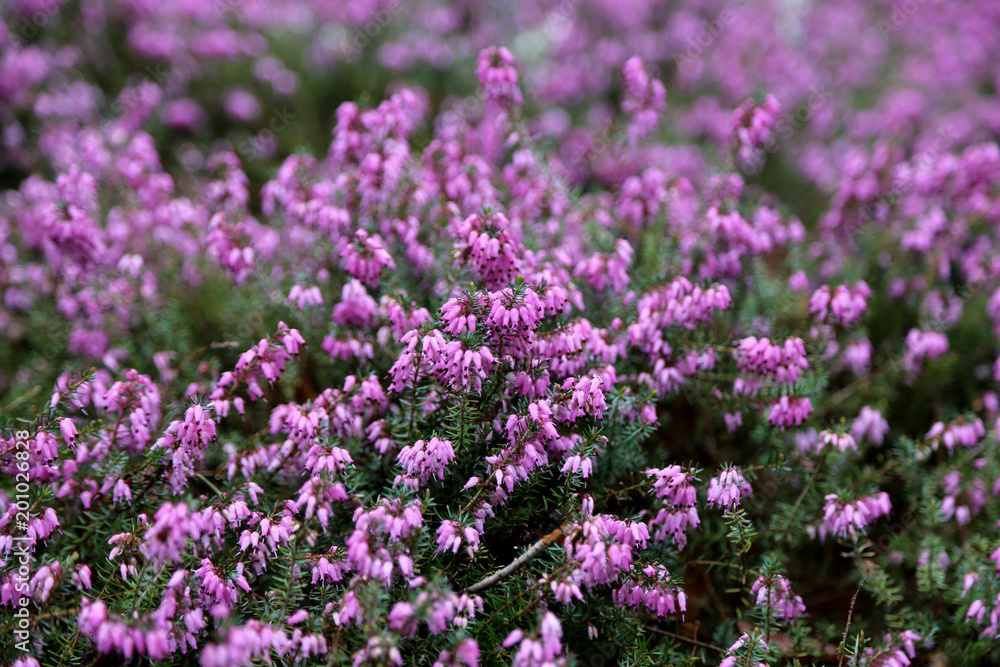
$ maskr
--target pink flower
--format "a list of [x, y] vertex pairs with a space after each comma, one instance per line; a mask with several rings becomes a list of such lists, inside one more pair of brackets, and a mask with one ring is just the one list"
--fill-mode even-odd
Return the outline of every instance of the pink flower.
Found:
[[771, 378], [780, 383], [793, 383], [798, 381], [803, 371], [809, 368], [805, 353], [804, 343], [801, 339], [794, 337], [789, 338], [781, 345], [772, 344], [768, 338], [758, 339], [751, 336], [740, 341], [734, 354], [738, 366], [743, 372], [756, 374]]
[[656, 496], [666, 505], [658, 510], [656, 516], [649, 523], [649, 527], [655, 530], [653, 537], [655, 542], [661, 542], [670, 537], [679, 548], [683, 548], [687, 541], [686, 531], [688, 527], [697, 527], [700, 522], [696, 506], [696, 490], [693, 484], [695, 473], [680, 466], [673, 465], [663, 469], [646, 469], [645, 474], [656, 478], [654, 485]]
[[604, 515], [602, 518], [609, 535], [613, 537], [616, 541], [631, 548], [645, 549], [647, 541], [650, 537], [647, 525], [640, 521], [620, 520], [610, 515]]
[[397, 602], [393, 607], [388, 616], [389, 625], [390, 629], [398, 631], [402, 636], [411, 636], [416, 632], [417, 624], [414, 619], [415, 611], [411, 603], [403, 601], [404, 602]]
[[332, 481], [322, 475], [314, 475], [303, 483], [296, 501], [296, 505], [304, 508], [304, 516], [306, 520], [316, 517], [324, 531], [335, 511], [332, 504], [348, 500], [348, 495], [343, 483]]
[[694, 477], [693, 472], [678, 465], [672, 465], [662, 469], [646, 469], [645, 474], [651, 477], [655, 477], [654, 489], [657, 497], [668, 504], [682, 506], [693, 506], [696, 502], [696, 490], [692, 483]]
[[911, 664], [911, 659], [915, 658], [915, 643], [923, 638], [913, 631], [907, 630], [894, 635], [890, 634], [885, 634], [884, 646], [866, 648], [864, 652], [860, 657], [860, 663], [869, 667], [904, 667]]
[[493, 355], [489, 348], [485, 346], [473, 349], [467, 348], [463, 342], [454, 340], [445, 345], [441, 350], [437, 362], [434, 367], [434, 374], [443, 385], [457, 389], [476, 392], [481, 391], [483, 380], [487, 379], [494, 366], [495, 360]]
[[558, 660], [563, 651], [561, 640], [563, 634], [561, 624], [556, 616], [550, 612], [545, 612], [537, 632], [533, 637], [526, 637], [521, 629], [512, 631], [504, 641], [502, 646], [509, 648], [519, 644], [517, 653], [513, 657], [512, 667], [545, 667], [556, 664], [562, 664], [563, 660]]
[[221, 212], [212, 217], [206, 242], [208, 246], [208, 254], [230, 273], [238, 286], [255, 270], [257, 260], [269, 256], [277, 246], [278, 238], [276, 233], [250, 217]]
[[627, 328], [629, 343], [653, 356], [670, 353], [670, 347], [663, 337], [663, 330], [675, 325], [690, 330], [711, 319], [717, 311], [729, 309], [732, 299], [725, 285], [715, 285], [705, 288], [694, 286], [686, 277], [678, 276], [667, 285], [646, 292], [639, 299], [637, 305], [637, 320]]
[[331, 583], [342, 581], [345, 573], [349, 570], [348, 566], [343, 562], [343, 554], [338, 547], [332, 547], [330, 551], [325, 555], [317, 560], [312, 571], [312, 583], [315, 584], [320, 581]]
[[530, 289], [525, 289], [520, 293], [515, 293], [514, 288], [508, 288], [489, 294], [489, 311], [486, 319], [488, 324], [494, 329], [500, 332], [521, 335], [526, 332], [535, 330], [543, 314], [543, 307], [536, 293]]
[[71, 446], [75, 444], [75, 441], [78, 434], [75, 424], [70, 418], [62, 418], [59, 420], [60, 430], [62, 435], [66, 443]]
[[476, 330], [477, 320], [477, 313], [482, 313], [485, 304], [482, 298], [478, 296], [463, 295], [462, 297], [448, 300], [441, 306], [441, 319], [444, 331], [454, 336], [470, 333]]
[[794, 292], [802, 292], [807, 290], [809, 286], [809, 280], [807, 275], [802, 270], [794, 273], [789, 277], [788, 282], [789, 288]]
[[625, 63], [623, 70], [625, 81], [625, 93], [621, 108], [631, 117], [628, 132], [630, 143], [635, 144], [655, 128], [659, 121], [660, 115], [666, 107], [666, 91], [662, 82], [649, 76], [641, 58], [634, 56]]
[[770, 423], [781, 428], [786, 428], [801, 425], [813, 411], [810, 398], [782, 396], [779, 400], [772, 404], [769, 416]]
[[728, 432], [734, 432], [743, 424], [742, 415], [738, 413], [724, 413], [724, 419]]
[[369, 235], [365, 230], [357, 230], [352, 241], [345, 244], [340, 254], [345, 271], [370, 287], [375, 286], [384, 268], [396, 269], [395, 262], [384, 248], [382, 239], [377, 235]]
[[392, 500], [382, 499], [370, 511], [361, 506], [354, 513], [354, 530], [347, 540], [346, 561], [349, 566], [360, 573], [381, 581], [388, 587], [395, 571], [406, 577], [413, 577], [412, 562], [407, 544], [423, 524], [423, 518], [421, 513], [422, 503], [417, 499], [406, 505], [399, 499]]
[[515, 243], [511, 230], [511, 223], [502, 213], [495, 211], [487, 211], [479, 215], [471, 215], [453, 227], [453, 233], [456, 240], [456, 266], [464, 265], [471, 269], [484, 283], [489, 290], [496, 290], [504, 287], [513, 281], [521, 265], [521, 249], [520, 244]]
[[916, 329], [911, 329], [906, 338], [906, 349], [903, 361], [904, 367], [912, 374], [918, 373], [922, 368], [924, 360], [938, 357], [948, 352], [949, 346], [947, 336], [943, 333], [932, 331], [923, 331]]
[[400, 341], [404, 346], [396, 361], [390, 369], [389, 373], [392, 380], [389, 389], [397, 393], [401, 393], [418, 382], [421, 377], [432, 369], [441, 359], [441, 354], [446, 342], [444, 338], [438, 330], [433, 329], [423, 334], [418, 330], [414, 329], [404, 335]]
[[459, 642], [456, 646], [454, 652], [455, 658], [467, 667], [476, 667], [480, 656], [480, 651], [477, 642], [473, 639], [466, 639]]
[[428, 441], [420, 440], [403, 448], [398, 455], [398, 460], [404, 470], [404, 474], [397, 476], [394, 482], [394, 486], [401, 482], [409, 488], [417, 489], [432, 477], [436, 477], [439, 481], [443, 481], [448, 466], [455, 458], [452, 442], [446, 440], [433, 437]]
[[154, 448], [166, 450], [170, 455], [171, 469], [168, 479], [174, 491], [178, 493], [183, 489], [194, 471], [194, 466], [204, 458], [204, 452], [216, 438], [216, 424], [209, 411], [197, 404], [186, 409], [184, 421], [172, 421], [161, 438], [154, 444]]
[[936, 422], [924, 437], [931, 442], [932, 446], [935, 450], [941, 442], [945, 445], [950, 454], [956, 445], [967, 447], [974, 447], [985, 434], [985, 428], [982, 420], [977, 418], [970, 423], [961, 417], [955, 421], [948, 424], [941, 422]]
[[865, 527], [876, 519], [887, 514], [891, 511], [891, 504], [887, 493], [879, 492], [871, 496], [864, 496], [850, 502], [840, 499], [837, 494], [827, 494], [823, 520], [819, 527], [819, 533], [820, 539], [824, 539], [829, 533], [844, 539], [849, 537], [853, 539], [859, 531], [864, 531]]
[[437, 531], [437, 543], [438, 545], [436, 553], [441, 553], [446, 551], [457, 552], [461, 545], [462, 539], [462, 533], [461, 526], [458, 522], [451, 520], [446, 520], [442, 522]]
[[801, 597], [792, 593], [790, 582], [783, 576], [779, 574], [769, 578], [762, 576], [755, 581], [750, 592], [755, 598], [756, 605], [768, 607], [775, 618], [780, 621], [785, 622], [792, 621], [805, 613], [806, 608], [802, 601]]
[[853, 436], [847, 433], [839, 433], [828, 430], [825, 430], [819, 433], [819, 445], [817, 452], [822, 450], [825, 447], [834, 447], [843, 452], [849, 449], [853, 450], [857, 450], [857, 445]]
[[748, 655], [754, 649], [761, 650], [768, 653], [769, 649], [763, 638], [759, 637], [756, 640], [756, 646], [750, 645], [751, 637], [744, 633], [727, 651], [727, 656], [720, 662], [720, 667], [766, 667], [768, 663], [764, 662], [751, 663], [748, 659], [743, 659], [743, 656]]
[[347, 282], [342, 289], [342, 300], [334, 306], [332, 313], [332, 319], [338, 326], [362, 328], [370, 326], [374, 320], [378, 306], [375, 300], [371, 297], [363, 284], [355, 279]]
[[867, 308], [867, 300], [871, 295], [871, 290], [864, 281], [860, 281], [853, 286], [840, 285], [831, 290], [829, 286], [824, 285], [810, 297], [809, 311], [816, 316], [817, 321], [827, 323], [838, 323], [845, 327], [853, 326], [863, 315]]
[[749, 496], [752, 491], [750, 484], [744, 478], [739, 468], [731, 467], [725, 469], [717, 476], [710, 480], [708, 492], [708, 504], [722, 507], [725, 512], [730, 512], [738, 506], [741, 498]]
[[603, 292], [609, 282], [614, 292], [621, 294], [631, 281], [628, 275], [628, 270], [631, 266], [634, 251], [631, 245], [625, 239], [617, 239], [615, 243], [615, 251], [611, 254], [595, 253], [577, 263], [572, 275], [586, 277], [588, 283], [594, 291]]
[[889, 431], [889, 427], [888, 423], [879, 412], [868, 406], [864, 406], [860, 413], [851, 426], [851, 433], [857, 441], [863, 438], [865, 438], [877, 445], [881, 445], [885, 436]]
[[641, 572], [633, 572], [622, 586], [613, 591], [612, 598], [622, 607], [630, 606], [635, 607], [643, 606], [659, 616], [663, 617], [686, 611], [686, 594], [671, 582], [668, 570], [662, 565], [649, 565], [642, 568]]
[[579, 473], [583, 479], [587, 479], [593, 471], [593, 458], [575, 454], [566, 459], [560, 471], [563, 473]]
[[473, 639], [465, 639], [458, 642], [452, 651], [441, 651], [437, 660], [432, 667], [477, 667], [480, 656], [480, 651], [477, 642]]
[[191, 514], [187, 505], [166, 503], [154, 515], [153, 522], [146, 533], [144, 539], [150, 559], [155, 563], [164, 564], [180, 562], [190, 542], [198, 538], [202, 532], [196, 515]]
[[304, 310], [309, 307], [323, 305], [323, 299], [320, 291], [317, 286], [313, 286], [305, 287], [299, 284], [295, 284], [292, 288], [288, 296], [288, 302], [294, 302], [299, 310]]
[[607, 406], [602, 388], [603, 381], [597, 376], [578, 378], [568, 378], [561, 387], [565, 391], [572, 391], [571, 397], [561, 414], [560, 420], [574, 421], [579, 417], [585, 414], [601, 419]]
[[287, 639], [283, 633], [257, 620], [248, 620], [244, 626], [232, 626], [224, 633], [222, 642], [206, 644], [202, 650], [200, 660], [201, 667], [230, 667], [248, 665], [257, 659], [268, 659], [273, 647], [280, 648]]
[[953, 471], [944, 476], [943, 482], [945, 496], [941, 505], [941, 514], [947, 520], [954, 518], [958, 525], [965, 525], [969, 523], [973, 515], [979, 514], [986, 505], [987, 497], [985, 486], [982, 480], [973, 478], [963, 487], [962, 482], [962, 474], [958, 471]]
[[866, 338], [862, 340], [852, 341], [845, 346], [841, 355], [841, 363], [852, 372], [857, 375], [864, 374], [870, 367], [871, 363], [872, 345]]
[[82, 564], [77, 567], [77, 569], [72, 576], [72, 580], [77, 589], [79, 590], [92, 588], [91, 577], [91, 571], [88, 565]]
[[733, 112], [731, 121], [733, 138], [736, 148], [738, 161], [742, 169], [753, 172], [757, 170], [764, 158], [765, 149], [770, 149], [774, 144], [773, 129], [782, 109], [780, 104], [774, 96], [768, 94], [762, 104], [758, 104], [752, 99], [746, 101]]
[[499, 106], [504, 107], [522, 104], [523, 100], [518, 85], [518, 76], [513, 55], [506, 47], [491, 46], [481, 51], [478, 57], [476, 67], [476, 75], [489, 101]]

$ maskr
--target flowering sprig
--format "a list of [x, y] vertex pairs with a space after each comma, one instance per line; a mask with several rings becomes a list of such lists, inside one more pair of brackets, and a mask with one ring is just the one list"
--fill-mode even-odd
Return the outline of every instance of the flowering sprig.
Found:
[[840, 498], [836, 493], [826, 495], [823, 513], [823, 519], [818, 528], [819, 539], [824, 539], [828, 535], [834, 535], [842, 539], [857, 537], [858, 532], [863, 532], [867, 526], [879, 517], [889, 514], [892, 508], [888, 494], [884, 492], [879, 492], [873, 495], [860, 497], [852, 501]]
[[[11, 482], [0, 495], [0, 607], [30, 613], [31, 635], [14, 664], [140, 660], [223, 666], [255, 662], [472, 665], [510, 658], [520, 665], [571, 662], [573, 653], [613, 645], [617, 662], [706, 660], [713, 648], [732, 645], [724, 664], [829, 659], [831, 611], [854, 603], [843, 595], [804, 614], [797, 591], [848, 590], [837, 564], [817, 573], [795, 552], [815, 537], [854, 541], [855, 575], [897, 626], [882, 649], [856, 641], [855, 661], [904, 665], [931, 641], [922, 606], [941, 604], [942, 653], [993, 664], [998, 620], [996, 397], [1000, 266], [996, 261], [1000, 156], [988, 126], [997, 24], [941, 4], [906, 17], [908, 30], [889, 30], [850, 8], [807, 2], [792, 41], [769, 8], [753, 8], [708, 51], [664, 68], [691, 31], [690, 5], [636, 7], [636, 21], [595, 8], [551, 12], [541, 30], [552, 48], [531, 55], [533, 38], [480, 51], [474, 67], [481, 92], [456, 102], [453, 76], [431, 95], [414, 85], [425, 66], [466, 68], [470, 43], [508, 32], [479, 4], [414, 20], [413, 8], [289, 0], [277, 14], [251, 2], [194, 14], [182, 3], [19, 2], [0, 8], [0, 295], [1, 470]], [[392, 92], [312, 114], [316, 73], [338, 59], [393, 70]], [[985, 57], [962, 60], [961, 72], [924, 52], [959, 35]], [[119, 55], [120, 76], [99, 76], [86, 40], [107, 41]], [[378, 54], [356, 59], [333, 45], [378, 27]], [[868, 637], [886, 632], [885, 615], [852, 615]], [[885, 46], [859, 54], [844, 44], [881, 31]], [[333, 134], [314, 155], [316, 122], [329, 112]], [[696, 612], [701, 624], [666, 630], [659, 620]], [[898, 85], [882, 86], [885, 64], [899, 61]], [[283, 101], [309, 119], [286, 129]], [[780, 140], [783, 158], [751, 178]], [[240, 342], [262, 327], [277, 331], [248, 348]], [[134, 62], [164, 63], [164, 70], [136, 71]], [[901, 523], [869, 528], [892, 510]], [[681, 91], [665, 116], [667, 87]], [[727, 113], [753, 89], [763, 94]], [[0, 631], [22, 632], [18, 615]]]

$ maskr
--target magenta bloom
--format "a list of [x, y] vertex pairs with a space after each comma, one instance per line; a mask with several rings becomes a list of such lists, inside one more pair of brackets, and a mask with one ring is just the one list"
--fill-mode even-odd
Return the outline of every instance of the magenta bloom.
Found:
[[881, 413], [865, 405], [851, 427], [851, 433], [856, 441], [865, 438], [877, 445], [881, 445], [885, 436], [889, 430], [888, 422], [882, 417]]
[[832, 290], [825, 285], [811, 295], [809, 308], [810, 313], [814, 314], [818, 322], [826, 322], [837, 323], [845, 327], [851, 327], [861, 318], [867, 309], [867, 300], [871, 295], [871, 290], [864, 281], [860, 281], [853, 286], [840, 285]]
[[783, 428], [801, 425], [813, 411], [810, 398], [782, 396], [779, 400], [773, 403], [770, 410], [769, 421], [774, 425]]
[[729, 467], [711, 479], [708, 490], [708, 504], [721, 507], [726, 512], [732, 512], [740, 503], [740, 499], [749, 496], [752, 492], [751, 486], [744, 478], [739, 468]]
[[734, 354], [738, 366], [743, 372], [755, 374], [771, 378], [780, 383], [793, 383], [798, 381], [803, 371], [808, 370], [809, 365], [805, 355], [804, 341], [795, 337], [788, 338], [782, 345], [773, 344], [767, 337], [759, 339], [751, 336], [740, 341]]
[[393, 486], [401, 482], [412, 489], [416, 489], [433, 477], [443, 482], [448, 465], [456, 458], [451, 441], [434, 437], [427, 441], [420, 440], [403, 448], [398, 455], [398, 460], [404, 470], [404, 474], [397, 477]]
[[891, 505], [888, 494], [884, 492], [879, 492], [874, 495], [861, 497], [854, 501], [846, 501], [839, 498], [837, 494], [827, 494], [822, 523], [819, 527], [820, 540], [831, 534], [843, 539], [854, 538], [860, 532], [864, 532], [865, 527], [878, 518], [888, 514], [891, 510]]
[[761, 576], [756, 580], [751, 588], [750, 592], [758, 606], [768, 606], [775, 619], [784, 622], [789, 622], [801, 616], [805, 613], [806, 608], [802, 601], [801, 597], [792, 593], [791, 585], [787, 578], [781, 575], [775, 575], [774, 577], [768, 578]]
[[634, 144], [649, 134], [658, 124], [660, 115], [666, 109], [666, 91], [662, 82], [649, 76], [641, 58], [634, 56], [625, 63], [623, 70], [625, 81], [625, 96], [622, 103], [622, 108], [631, 118], [628, 130], [629, 140]]
[[499, 106], [504, 107], [522, 104], [523, 100], [518, 85], [518, 76], [513, 55], [506, 47], [492, 46], [481, 51], [478, 57], [476, 67], [476, 75], [487, 99]]

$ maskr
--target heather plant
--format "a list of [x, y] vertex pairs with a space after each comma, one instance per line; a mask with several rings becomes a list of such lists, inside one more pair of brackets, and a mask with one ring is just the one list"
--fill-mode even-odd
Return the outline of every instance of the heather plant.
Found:
[[0, 469], [0, 647], [9, 665], [185, 664], [570, 665], [990, 664], [1000, 660], [1000, 397], [1000, 265], [994, 255], [1000, 211], [1000, 153], [995, 140], [998, 24], [991, 3], [926, 4], [879, 23], [897, 7], [821, 1], [795, 11], [779, 3], [637, 3], [630, 14], [613, 2], [526, 2], [512, 15], [446, 3], [176, 2], [14, 0], [0, 12], [0, 188]]

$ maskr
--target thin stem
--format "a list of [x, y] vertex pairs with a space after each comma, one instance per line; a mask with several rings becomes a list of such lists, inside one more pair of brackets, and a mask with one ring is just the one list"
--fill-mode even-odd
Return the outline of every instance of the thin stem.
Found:
[[857, 598], [866, 580], [862, 580], [852, 598], [841, 644], [839, 648], [840, 657], [838, 663], [838, 667], [842, 667], [844, 660], [846, 657], [846, 641], [853, 613]]
[[[57, 667], [62, 667], [67, 657], [70, 657], [78, 642], [80, 637], [80, 629], [78, 623], [69, 647], [64, 651], [61, 656]], [[104, 599], [104, 595], [114, 576], [117, 571], [117, 567], [108, 578], [105, 583], [100, 592], [95, 599], [100, 600]], [[120, 562], [124, 562], [125, 554], [121, 554]], [[102, 655], [98, 652], [98, 658]]]
[[218, 496], [224, 496], [224, 494], [204, 475], [200, 473], [196, 473], [196, 477], [197, 477], [207, 484], [212, 491]]
[[767, 599], [765, 623], [765, 643], [770, 643], [771, 627], [771, 618], [772, 592], [769, 585], [767, 592]]
[[602, 500], [639, 488], [651, 485], [655, 483], [655, 479], [650, 478], [633, 485], [609, 492], [598, 498]]
[[782, 531], [782, 537], [778, 547], [783, 548], [787, 540], [788, 534], [796, 516], [799, 508], [804, 500], [804, 499], [813, 486], [825, 462], [829, 448], [824, 450], [806, 486], [800, 494], [789, 515], [789, 517]]
[[475, 593], [493, 585], [522, 567], [544, 551], [554, 542], [565, 534], [562, 528], [558, 528], [536, 542], [521, 555], [504, 568], [465, 589], [463, 593], [470, 594]]
[[725, 655], [727, 652], [724, 648], [708, 643], [704, 642], [662, 629], [640, 623], [632, 623], [635, 625], [644, 629], [692, 644], [693, 645], [713, 650]]
[[465, 429], [465, 419], [468, 406], [468, 393], [463, 391], [462, 398], [462, 402], [460, 411], [459, 428], [459, 441], [457, 444], [458, 451], [462, 451], [464, 443]]
[[23, 402], [28, 400], [41, 391], [41, 385], [37, 385], [8, 404], [2, 411], [9, 414], [12, 409]]
[[508, 599], [500, 608], [495, 611], [485, 620], [483, 625], [488, 627], [491, 621], [517, 601], [536, 590], [540, 586], [536, 580], [515, 596]]
[[884, 365], [876, 371], [854, 381], [840, 390], [824, 403], [812, 416], [813, 420], [822, 417], [849, 397], [857, 390], [868, 386], [874, 380], [897, 368], [899, 364], [899, 360], [893, 360]]

